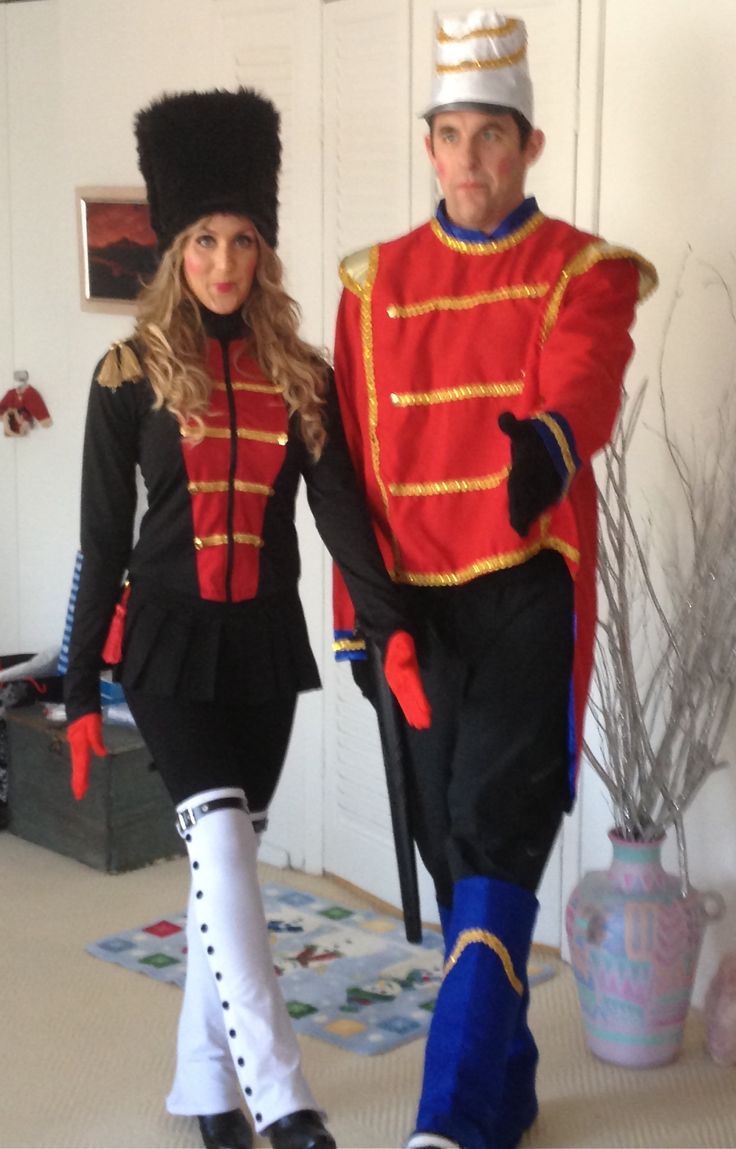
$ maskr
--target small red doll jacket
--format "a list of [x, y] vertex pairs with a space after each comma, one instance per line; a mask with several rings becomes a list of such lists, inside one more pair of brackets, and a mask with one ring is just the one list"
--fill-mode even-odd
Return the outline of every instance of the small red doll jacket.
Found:
[[0, 401], [0, 416], [2, 416], [6, 436], [18, 436], [26, 434], [36, 421], [43, 427], [49, 427], [52, 422], [49, 412], [39, 392], [30, 385], [25, 384], [9, 390]]

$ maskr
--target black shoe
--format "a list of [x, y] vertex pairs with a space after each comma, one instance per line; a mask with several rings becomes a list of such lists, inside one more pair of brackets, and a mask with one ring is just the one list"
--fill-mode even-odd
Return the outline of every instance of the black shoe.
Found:
[[253, 1149], [253, 1132], [240, 1108], [223, 1113], [198, 1117], [200, 1131], [205, 1149]]
[[326, 1128], [319, 1114], [311, 1110], [299, 1110], [275, 1121], [262, 1132], [270, 1139], [272, 1149], [336, 1149], [336, 1142]]

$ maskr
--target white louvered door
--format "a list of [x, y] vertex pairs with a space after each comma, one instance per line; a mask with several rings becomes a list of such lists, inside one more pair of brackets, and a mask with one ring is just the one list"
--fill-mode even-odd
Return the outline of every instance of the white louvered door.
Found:
[[[324, 6], [325, 340], [331, 343], [340, 288], [337, 270], [339, 260], [349, 252], [406, 231], [410, 226], [411, 140], [410, 79], [410, 8], [405, 0], [336, 0]], [[355, 689], [347, 662], [331, 668], [326, 677], [327, 706], [324, 867], [396, 905], [399, 899], [385, 780], [374, 712]]]

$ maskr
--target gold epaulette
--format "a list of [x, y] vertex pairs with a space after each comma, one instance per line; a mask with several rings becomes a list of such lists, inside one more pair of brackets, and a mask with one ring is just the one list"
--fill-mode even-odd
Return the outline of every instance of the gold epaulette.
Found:
[[360, 250], [349, 255], [342, 260], [339, 267], [339, 275], [344, 286], [354, 294], [362, 295], [367, 279], [370, 266], [371, 254], [374, 248], [369, 247]]
[[117, 389], [123, 382], [133, 382], [141, 380], [145, 375], [139, 359], [131, 343], [127, 341], [119, 341], [112, 344], [102, 361], [95, 377], [96, 382], [105, 388]]

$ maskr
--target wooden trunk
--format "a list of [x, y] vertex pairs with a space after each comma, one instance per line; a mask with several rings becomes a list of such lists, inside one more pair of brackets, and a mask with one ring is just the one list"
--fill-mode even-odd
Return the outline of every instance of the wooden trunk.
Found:
[[159, 774], [152, 768], [151, 757], [137, 730], [115, 725], [104, 725], [104, 739], [109, 751], [107, 758], [93, 759], [89, 789], [81, 802], [73, 797], [70, 786], [71, 766], [65, 727], [47, 722], [38, 705], [6, 711], [9, 739], [9, 830], [18, 836], [103, 871], [114, 873], [139, 868], [156, 860], [185, 853], [185, 847], [176, 830], [174, 808]]

